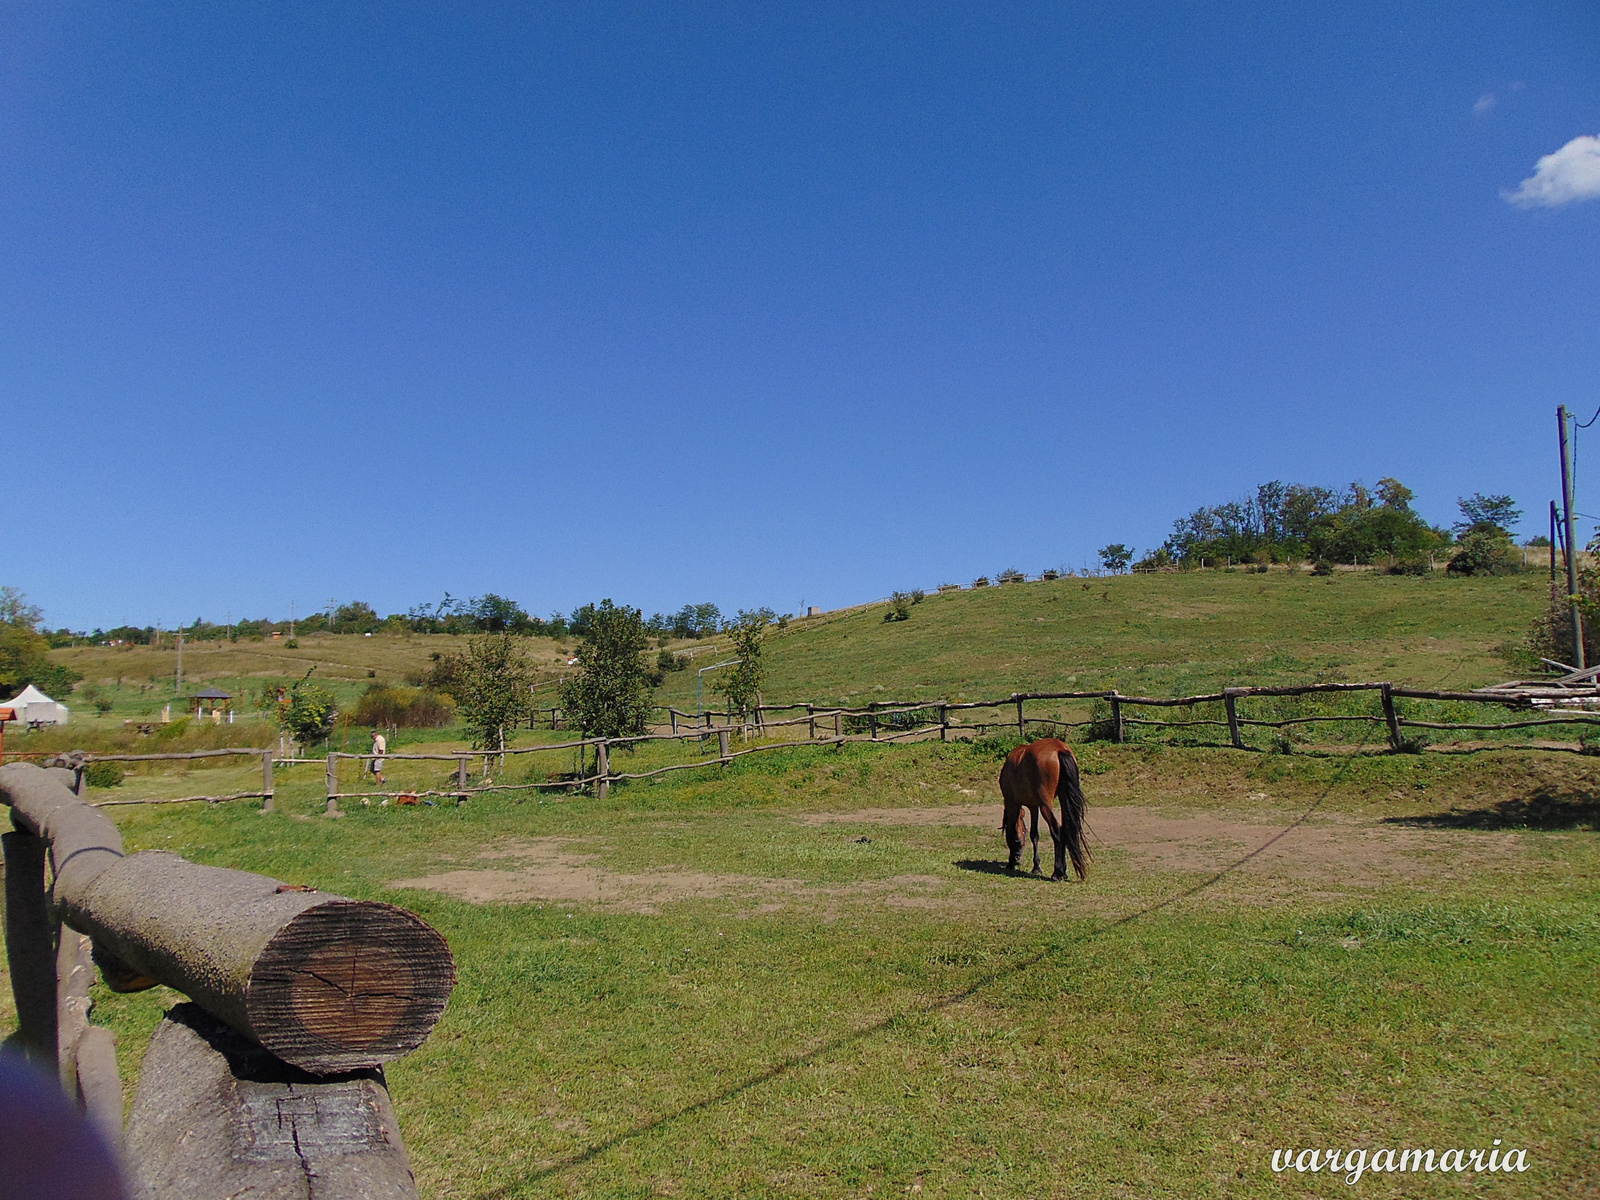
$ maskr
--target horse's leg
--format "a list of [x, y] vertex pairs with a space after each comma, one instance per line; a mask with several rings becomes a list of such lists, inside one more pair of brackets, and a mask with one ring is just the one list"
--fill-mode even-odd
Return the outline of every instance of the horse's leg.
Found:
[[1009, 853], [1007, 870], [1016, 870], [1020, 865], [1022, 850], [1021, 805], [1014, 793], [1007, 773], [1003, 772], [1001, 776], [1001, 785], [1004, 802], [1002, 828], [1007, 844]]
[[1033, 874], [1038, 875], [1040, 871], [1039, 852], [1039, 808], [1035, 804], [1031, 809], [1031, 827], [1030, 832], [1033, 854]]
[[[1052, 881], [1062, 881], [1066, 876], [1066, 838], [1059, 820], [1052, 804], [1045, 800], [1041, 805], [1054, 845], [1054, 869], [1051, 877]], [[1037, 855], [1037, 842], [1034, 848]]]

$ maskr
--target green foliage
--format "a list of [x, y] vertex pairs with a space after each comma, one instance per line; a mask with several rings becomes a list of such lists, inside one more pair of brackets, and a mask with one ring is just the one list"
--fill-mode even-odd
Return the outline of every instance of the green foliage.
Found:
[[1334, 564], [1325, 558], [1317, 558], [1313, 563], [1311, 574], [1315, 576], [1324, 577], [1331, 576], [1334, 572]]
[[530, 708], [533, 670], [523, 645], [506, 634], [490, 634], [469, 639], [465, 652], [440, 659], [454, 659], [451, 669], [455, 677], [454, 692], [462, 720], [475, 748], [497, 750], [504, 748], [506, 731], [512, 729], [525, 718]]
[[568, 719], [574, 721], [586, 735], [613, 738], [643, 734], [650, 702], [650, 685], [643, 657], [651, 639], [639, 610], [615, 604], [608, 598], [597, 606], [585, 606], [584, 635], [577, 649], [578, 673], [561, 684], [561, 703]]
[[120, 786], [124, 781], [125, 773], [120, 764], [113, 762], [96, 762], [89, 763], [85, 770], [86, 780], [91, 787], [106, 788]]
[[[279, 725], [296, 741], [304, 745], [314, 745], [325, 740], [333, 729], [338, 710], [334, 695], [327, 689], [310, 681], [312, 671], [308, 670], [305, 676], [291, 686], [278, 711]], [[182, 723], [175, 722], [167, 728], [172, 728]]]
[[1257, 561], [1263, 551], [1273, 561], [1288, 562], [1307, 556], [1345, 563], [1373, 563], [1387, 556], [1411, 557], [1446, 544], [1447, 534], [1434, 529], [1409, 507], [1413, 492], [1396, 479], [1385, 478], [1373, 490], [1354, 482], [1342, 493], [1331, 489], [1274, 481], [1260, 486], [1252, 498], [1198, 509], [1176, 522], [1165, 547], [1174, 560], [1195, 565], [1203, 560]]
[[453, 722], [457, 705], [448, 697], [425, 689], [402, 687], [380, 683], [368, 687], [350, 716], [350, 723], [362, 727], [394, 726], [404, 728], [445, 728]]
[[725, 696], [731, 709], [747, 715], [758, 702], [765, 677], [763, 646], [767, 626], [771, 619], [770, 610], [763, 609], [752, 611], [740, 610], [736, 621], [726, 630], [738, 661], [723, 674], [716, 689]]
[[997, 574], [997, 582], [1001, 585], [1024, 582], [1026, 577], [1020, 569], [1013, 567], [1008, 567]]
[[1458, 543], [1458, 548], [1447, 569], [1450, 574], [1474, 576], [1497, 576], [1515, 574], [1521, 570], [1520, 556], [1508, 535], [1494, 527], [1479, 527], [1463, 536]]
[[37, 607], [27, 604], [24, 594], [12, 587], [2, 587], [0, 591], [0, 700], [8, 699], [30, 683], [58, 701], [68, 695], [83, 675], [63, 665], [52, 663], [49, 658], [50, 642], [37, 628], [42, 615]]
[[979, 576], [972, 583], [972, 588], [985, 588], [991, 585], [988, 576]]
[[1522, 518], [1522, 511], [1516, 507], [1512, 497], [1503, 494], [1487, 495], [1480, 493], [1458, 499], [1458, 507], [1463, 517], [1454, 527], [1458, 535], [1473, 532], [1498, 532], [1501, 536], [1509, 538], [1511, 528]]
[[341, 633], [362, 634], [379, 630], [383, 623], [373, 608], [367, 603], [358, 601], [336, 607], [329, 624], [330, 632]]
[[908, 594], [897, 591], [891, 595], [889, 608], [885, 613], [884, 618], [886, 622], [910, 620], [911, 612], [911, 606], [913, 602]]
[[1127, 569], [1133, 558], [1133, 551], [1124, 544], [1114, 543], [1101, 548], [1098, 553], [1102, 567], [1107, 571], [1114, 574], [1119, 574]]

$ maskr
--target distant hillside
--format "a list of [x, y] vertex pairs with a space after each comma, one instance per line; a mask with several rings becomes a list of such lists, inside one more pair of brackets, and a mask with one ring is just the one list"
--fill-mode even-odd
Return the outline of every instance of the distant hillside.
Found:
[[[1305, 681], [1313, 678], [1388, 679], [1422, 685], [1477, 686], [1515, 673], [1503, 651], [1518, 644], [1547, 596], [1541, 573], [1499, 579], [1419, 578], [1343, 571], [1325, 579], [1275, 570], [1269, 573], [1211, 571], [1030, 582], [930, 595], [902, 622], [884, 622], [887, 604], [876, 604], [792, 622], [769, 638], [768, 700], [866, 701], [876, 698], [973, 697], [1016, 690], [1117, 689], [1158, 694], [1208, 691], [1226, 684]], [[346, 700], [375, 680], [398, 682], [461, 642], [455, 636], [382, 633], [370, 637], [313, 633], [292, 650], [282, 641], [207, 642], [185, 647], [185, 685], [216, 684], [246, 695], [268, 680], [295, 679], [311, 667]], [[87, 714], [84, 689], [96, 685], [114, 699], [113, 719], [157, 709], [172, 696], [174, 650], [129, 646], [64, 648], [51, 655], [86, 676], [72, 702]], [[669, 673], [657, 701], [694, 708], [696, 670], [725, 656], [725, 640], [672, 643], [695, 654], [689, 670]], [[572, 643], [531, 636], [525, 646], [544, 672], [540, 703], [548, 703]], [[707, 705], [715, 703], [713, 673], [707, 675]]]

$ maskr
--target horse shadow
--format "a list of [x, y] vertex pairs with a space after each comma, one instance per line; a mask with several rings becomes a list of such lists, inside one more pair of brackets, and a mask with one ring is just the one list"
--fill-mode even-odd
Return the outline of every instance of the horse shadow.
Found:
[[1483, 807], [1414, 816], [1385, 818], [1383, 823], [1421, 828], [1459, 829], [1491, 831], [1520, 829], [1553, 831], [1566, 830], [1600, 832], [1600, 797], [1587, 790], [1542, 785], [1525, 797], [1512, 797]]
[[1008, 876], [1021, 879], [1029, 879], [1045, 882], [1049, 881], [1048, 876], [1044, 874], [1034, 875], [1027, 868], [1009, 869], [1004, 861], [971, 859], [956, 860], [953, 865], [960, 870], [996, 876]]

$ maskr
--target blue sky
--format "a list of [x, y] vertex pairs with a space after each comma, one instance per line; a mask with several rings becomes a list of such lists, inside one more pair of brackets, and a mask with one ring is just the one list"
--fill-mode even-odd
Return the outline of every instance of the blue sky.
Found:
[[1158, 545], [1176, 516], [1273, 478], [1334, 485], [1397, 475], [1429, 519], [1447, 524], [1462, 493], [1511, 492], [1538, 527], [1556, 488], [1553, 407], [1600, 408], [1600, 9], [1591, 3], [884, 5], [33, 5], [7, 0], [0, 56], [0, 428], [11, 504], [0, 533], [0, 577], [71, 627], [279, 614], [362, 598], [384, 611], [492, 589], [543, 613], [607, 596], [655, 611], [709, 598], [725, 607], [843, 604], [1003, 569], [1083, 564], [1107, 541]]

